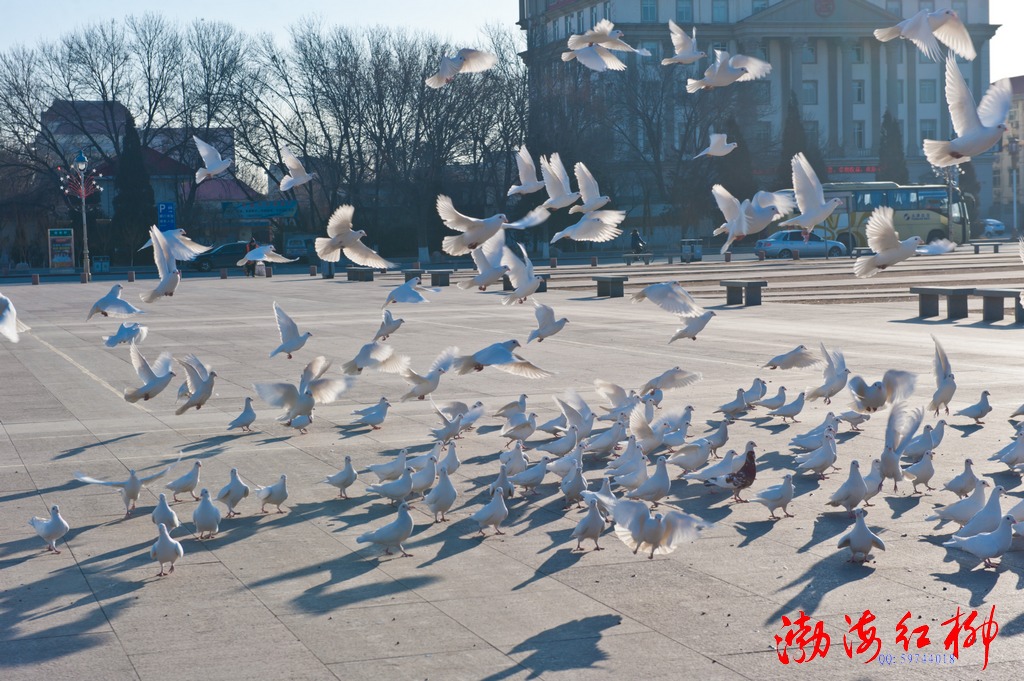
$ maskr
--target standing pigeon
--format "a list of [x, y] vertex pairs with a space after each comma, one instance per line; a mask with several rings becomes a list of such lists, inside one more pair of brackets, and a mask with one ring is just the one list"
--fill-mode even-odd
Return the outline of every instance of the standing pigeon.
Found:
[[344, 467], [340, 471], [325, 478], [324, 483], [336, 487], [339, 491], [339, 498], [345, 499], [349, 498], [346, 491], [357, 479], [357, 474], [352, 464], [351, 456], [347, 455], [344, 457], [345, 463]]
[[741, 492], [752, 485], [756, 478], [756, 467], [755, 452], [752, 446], [753, 442], [748, 444], [744, 462], [738, 471], [721, 476], [717, 476], [704, 481], [705, 486], [718, 486], [732, 491], [734, 503], [748, 503], [739, 496]]
[[950, 141], [924, 139], [923, 144], [924, 153], [931, 166], [946, 167], [967, 162], [996, 145], [1007, 131], [1006, 121], [1010, 110], [1013, 94], [1010, 78], [1003, 78], [989, 87], [980, 104], [976, 108], [974, 99], [953, 56], [949, 54], [946, 65], [946, 97], [953, 127], [958, 137]]
[[59, 508], [56, 504], [51, 507], [49, 518], [32, 517], [29, 521], [29, 523], [40, 537], [47, 543], [47, 550], [56, 554], [60, 554], [60, 550], [56, 548], [56, 541], [65, 536], [69, 530], [69, 525], [61, 515]]
[[885, 547], [881, 539], [868, 528], [864, 519], [868, 512], [864, 509], [856, 509], [854, 513], [856, 520], [853, 528], [840, 539], [837, 548], [848, 548], [851, 552], [851, 557], [848, 562], [864, 563], [870, 558], [871, 549], [875, 548], [884, 551]]
[[414, 523], [407, 503], [403, 502], [398, 507], [397, 516], [393, 521], [379, 528], [360, 535], [356, 538], [357, 543], [370, 543], [384, 547], [385, 555], [391, 555], [392, 549], [398, 549], [402, 557], [412, 557], [404, 549], [403, 544], [411, 535], [414, 529]]
[[440, 466], [438, 470], [439, 477], [437, 483], [424, 498], [424, 503], [434, 516], [434, 523], [449, 521], [444, 515], [454, 504], [458, 495], [456, 490], [450, 479], [446, 466]]
[[948, 541], [943, 543], [943, 546], [964, 550], [983, 560], [985, 567], [996, 568], [1000, 565], [991, 559], [999, 557], [1010, 550], [1015, 520], [1011, 514], [1002, 517], [997, 528], [991, 532], [979, 534], [969, 537], [954, 536]]
[[239, 427], [242, 431], [251, 432], [251, 426], [254, 422], [256, 418], [256, 414], [252, 406], [252, 398], [247, 396], [244, 405], [242, 412], [228, 424], [228, 431]]
[[193, 140], [196, 146], [205, 167], [201, 167], [196, 171], [195, 180], [197, 185], [209, 178], [215, 177], [225, 172], [232, 165], [232, 159], [223, 159], [219, 151], [214, 147], [196, 136], [193, 136]]
[[180, 502], [176, 495], [188, 492], [192, 496], [194, 500], [199, 500], [200, 497], [196, 496], [194, 491], [199, 484], [200, 476], [201, 462], [197, 460], [186, 474], [166, 484], [165, 488], [172, 491], [172, 497], [174, 502]]
[[977, 425], [982, 425], [985, 423], [981, 419], [991, 412], [992, 408], [988, 399], [990, 392], [984, 389], [981, 394], [979, 402], [964, 408], [956, 412], [955, 415], [962, 416], [973, 419]]
[[386, 397], [382, 397], [375, 405], [361, 409], [355, 410], [351, 413], [360, 417], [353, 423], [360, 425], [369, 425], [372, 430], [380, 430], [387, 416], [388, 410], [391, 405]]
[[968, 458], [964, 460], [964, 470], [953, 478], [942, 487], [952, 492], [961, 498], [968, 496], [975, 488], [980, 481], [972, 470], [973, 463], [972, 459]]
[[696, 26], [692, 30], [692, 35], [687, 35], [683, 29], [670, 19], [668, 23], [674, 53], [672, 57], [663, 58], [661, 64], [665, 66], [675, 64], [687, 65], [692, 64], [707, 56], [705, 52], [696, 50]]
[[788, 419], [795, 423], [797, 422], [796, 417], [803, 409], [805, 402], [805, 393], [801, 391], [794, 400], [768, 413], [769, 416], [777, 416], [783, 419], [783, 423]]
[[125, 518], [129, 517], [134, 510], [142, 489], [147, 483], [154, 481], [166, 475], [178, 461], [147, 476], [139, 478], [134, 469], [129, 470], [129, 476], [127, 480], [121, 481], [105, 481], [90, 477], [78, 472], [74, 474], [75, 479], [88, 484], [95, 484], [119, 488], [126, 511]]
[[853, 518], [853, 510], [862, 502], [867, 491], [867, 486], [860, 472], [860, 463], [856, 460], [850, 461], [849, 477], [831, 496], [826, 505], [837, 507], [844, 507]]
[[266, 504], [272, 504], [276, 506], [279, 514], [285, 513], [280, 506], [288, 499], [287, 480], [287, 476], [282, 473], [278, 482], [266, 487], [256, 486], [256, 496], [261, 502], [261, 514], [267, 513], [266, 508]]
[[151, 514], [151, 518], [155, 526], [161, 524], [167, 526], [169, 533], [180, 526], [180, 522], [175, 512], [170, 506], [164, 493], [158, 494], [158, 501]]
[[956, 11], [949, 9], [934, 11], [922, 8], [919, 12], [892, 27], [876, 29], [873, 35], [882, 43], [898, 38], [910, 40], [924, 55], [937, 62], [941, 61], [942, 53], [938, 43], [942, 43], [959, 56], [969, 61], [976, 59], [976, 52], [968, 31]]
[[248, 486], [240, 479], [237, 468], [232, 468], [230, 472], [230, 481], [217, 493], [216, 500], [226, 505], [228, 512], [226, 517], [230, 518], [240, 514], [233, 509], [243, 499], [249, 496], [250, 490]]
[[439, 63], [438, 72], [427, 78], [425, 82], [430, 87], [436, 89], [441, 88], [453, 81], [458, 73], [474, 73], [488, 70], [497, 64], [498, 58], [495, 54], [480, 50], [468, 48], [461, 48], [454, 57], [442, 56]]
[[221, 514], [219, 510], [211, 501], [209, 491], [205, 488], [201, 489], [200, 502], [193, 512], [193, 523], [198, 534], [200, 540], [213, 538], [219, 530], [219, 525], [221, 518]]
[[[160, 566], [160, 571], [157, 576], [164, 576], [173, 573], [174, 569], [174, 563], [184, 555], [183, 547], [179, 542], [170, 537], [167, 527], [163, 524], [158, 524], [158, 538], [150, 550], [150, 558], [158, 562]], [[164, 563], [170, 563], [170, 568], [166, 573], [164, 570]]]
[[288, 173], [280, 182], [280, 191], [285, 192], [309, 182], [316, 177], [316, 173], [307, 173], [303, 165], [290, 149], [283, 144], [280, 148], [280, 154], [282, 162], [287, 169]]
[[481, 536], [485, 536], [484, 529], [489, 526], [493, 527], [496, 534], [502, 535], [506, 534], [500, 530], [500, 525], [507, 519], [509, 512], [505, 502], [505, 494], [503, 489], [495, 487], [491, 494], [491, 501], [478, 510], [471, 516], [471, 520], [477, 523], [479, 527], [479, 532]]
[[775, 511], [780, 508], [782, 509], [785, 517], [795, 517], [788, 513], [787, 507], [792, 501], [795, 492], [793, 484], [793, 475], [788, 473], [783, 477], [783, 482], [765, 489], [755, 495], [751, 500], [755, 502], [760, 503], [770, 510], [770, 518], [777, 521], [779, 517], [775, 515]]
[[858, 257], [854, 265], [854, 275], [859, 278], [868, 278], [889, 267], [915, 255], [916, 249], [924, 243], [920, 236], [913, 236], [901, 242], [894, 226], [894, 208], [879, 205], [872, 213], [865, 228], [865, 232], [869, 247], [875, 252], [871, 255]]
[[781, 223], [781, 227], [794, 226], [802, 229], [807, 234], [817, 225], [823, 223], [838, 208], [843, 205], [843, 199], [835, 198], [825, 201], [823, 187], [812, 166], [803, 153], [795, 154], [791, 161], [793, 186], [799, 214]]
[[582, 541], [589, 538], [595, 542], [595, 552], [603, 549], [598, 545], [598, 540], [605, 527], [605, 521], [599, 509], [599, 501], [595, 498], [591, 497], [588, 502], [588, 511], [584, 517], [577, 525], [572, 532], [571, 537], [577, 539], [577, 545], [572, 551], [582, 551]]
[[327, 224], [327, 237], [318, 237], [315, 241], [315, 249], [319, 258], [326, 262], [339, 262], [341, 252], [350, 260], [361, 266], [383, 269], [394, 268], [395, 264], [382, 258], [378, 253], [363, 243], [362, 239], [367, 236], [365, 230], [353, 230], [354, 207], [350, 205], [341, 205], [330, 217]]
[[[115, 284], [107, 294], [94, 303], [87, 317], [87, 320], [91, 319], [94, 315], [99, 314], [105, 317], [110, 317], [125, 318], [137, 314], [143, 314], [143, 311], [135, 307], [120, 297], [123, 289], [122, 284]], [[9, 307], [9, 303], [2, 308], [5, 310]]]
[[935, 346], [935, 356], [933, 362], [933, 369], [936, 381], [936, 389], [927, 410], [934, 412], [935, 417], [939, 415], [940, 408], [945, 408], [945, 414], [949, 414], [949, 403], [952, 399], [957, 387], [948, 357], [938, 340], [933, 334], [932, 338]]

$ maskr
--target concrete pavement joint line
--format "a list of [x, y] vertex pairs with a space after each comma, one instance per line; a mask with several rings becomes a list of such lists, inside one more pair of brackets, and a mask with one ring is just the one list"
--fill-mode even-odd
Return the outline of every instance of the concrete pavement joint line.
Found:
[[[85, 375], [123, 400], [124, 394], [116, 389], [106, 381], [95, 374], [65, 353], [55, 347], [48, 342], [36, 336], [36, 340], [46, 347], [52, 352], [62, 358], [80, 371]], [[125, 402], [145, 413], [148, 412], [139, 405], [134, 403]], [[59, 396], [54, 396], [63, 404]]]

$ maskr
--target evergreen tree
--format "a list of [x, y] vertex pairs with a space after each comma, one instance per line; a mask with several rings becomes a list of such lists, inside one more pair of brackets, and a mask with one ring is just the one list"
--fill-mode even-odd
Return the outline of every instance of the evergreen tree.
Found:
[[802, 123], [798, 99], [796, 93], [791, 91], [790, 97], [787, 104], [786, 115], [783, 127], [779, 164], [773, 184], [773, 190], [792, 188], [792, 174], [791, 159], [795, 154], [805, 151], [807, 146], [806, 134]]
[[113, 244], [120, 246], [120, 251], [109, 254], [120, 262], [126, 262], [134, 255], [137, 245], [146, 241], [149, 228], [157, 223], [157, 213], [154, 197], [154, 192], [144, 165], [141, 143], [133, 118], [129, 116], [126, 121], [121, 154], [117, 160], [113, 204], [114, 213], [111, 226]]
[[900, 184], [909, 184], [909, 174], [904, 153], [903, 140], [897, 120], [896, 120], [887, 109], [882, 120], [879, 138], [879, 164], [875, 179], [881, 181], [891, 181]]
[[729, 117], [726, 122], [723, 131], [727, 136], [727, 141], [736, 143], [737, 147], [727, 155], [718, 159], [714, 159], [718, 166], [718, 175], [720, 183], [734, 196], [741, 201], [752, 197], [759, 188], [754, 172], [750, 150], [735, 117]]

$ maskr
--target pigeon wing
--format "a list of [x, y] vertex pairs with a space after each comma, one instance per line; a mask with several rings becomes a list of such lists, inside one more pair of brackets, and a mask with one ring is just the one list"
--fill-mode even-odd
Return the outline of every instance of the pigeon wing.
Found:
[[464, 232], [480, 223], [480, 220], [462, 214], [455, 209], [451, 199], [447, 196], [442, 194], [438, 196], [436, 203], [436, 208], [439, 215], [446, 226], [451, 229], [457, 231]]
[[463, 48], [458, 51], [458, 56], [463, 58], [463, 62], [459, 72], [466, 73], [473, 73], [488, 70], [497, 64], [498, 59], [496, 55], [492, 53], [480, 50], [468, 48]]
[[770, 63], [750, 56], [738, 54], [729, 59], [730, 66], [737, 68], [742, 68], [746, 69], [746, 73], [737, 79], [738, 82], [750, 81], [766, 77], [771, 73], [772, 67]]
[[868, 220], [865, 231], [869, 247], [876, 253], [898, 249], [900, 245], [899, 237], [895, 229], [893, 219], [894, 211], [891, 207], [881, 206], [874, 210]]
[[974, 99], [954, 58], [951, 54], [947, 59], [945, 81], [947, 102], [953, 127], [958, 136], [962, 137], [979, 128], [981, 123]]
[[599, 185], [587, 167], [581, 162], [577, 162], [574, 168], [575, 174], [583, 202], [586, 203], [593, 199], [597, 199], [600, 195]]
[[223, 158], [220, 153], [216, 148], [197, 137], [193, 136], [194, 142], [205, 166], [209, 168], [221, 163]]
[[346, 204], [341, 206], [334, 211], [328, 221], [327, 226], [327, 233], [330, 237], [334, 237], [351, 232], [353, 223], [354, 207]]
[[797, 205], [802, 214], [825, 204], [823, 188], [815, 172], [804, 154], [801, 152], [794, 155], [791, 163], [793, 184]]
[[1011, 82], [1007, 77], [998, 81], [989, 87], [978, 106], [977, 112], [981, 123], [987, 127], [994, 127], [1006, 121], [1010, 110], [1013, 95]]
[[958, 16], [954, 16], [944, 24], [934, 30], [933, 34], [938, 41], [944, 44], [961, 57], [969, 61], [973, 61], [977, 55], [971, 38], [964, 24]]

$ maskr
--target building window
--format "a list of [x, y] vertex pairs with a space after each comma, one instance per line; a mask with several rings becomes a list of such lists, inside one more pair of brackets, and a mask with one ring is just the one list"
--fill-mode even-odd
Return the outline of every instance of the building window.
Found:
[[657, 0], [642, 0], [641, 5], [641, 21], [647, 23], [653, 23], [657, 22]]
[[586, 30], [584, 27], [584, 22], [583, 11], [579, 11], [576, 16], [577, 20], [577, 32], [581, 34]]
[[993, 173], [993, 185], [997, 185], [997, 186], [1002, 184], [1002, 176], [1000, 170], [994, 168]]
[[820, 140], [819, 137], [819, 126], [817, 121], [804, 121], [803, 125], [807, 142], [813, 145], [818, 144]]
[[769, 4], [768, 0], [752, 0], [752, 14], [755, 14], [765, 10], [768, 8]]
[[693, 12], [693, 0], [676, 0], [676, 22], [682, 24], [692, 24], [694, 19]]
[[648, 147], [646, 129], [642, 124], [637, 126], [637, 137], [636, 135], [638, 149], [643, 153], [647, 151]]
[[568, 36], [573, 33], [572, 32], [571, 16], [568, 15], [564, 17], [564, 21], [565, 35]]
[[597, 23], [597, 5], [590, 7], [590, 22], [591, 26], [595, 26]]
[[729, 23], [728, 8], [728, 0], [712, 0], [712, 23]]
[[712, 54], [714, 54], [714, 51], [728, 51], [729, 47], [728, 42], [718, 41], [720, 42], [715, 42], [711, 45], [713, 50]]
[[603, 3], [603, 17], [610, 20], [612, 19], [611, 12], [611, 1], [607, 1]]
[[865, 101], [865, 80], [854, 80], [852, 83], [852, 95], [854, 104], [863, 104]]
[[887, 0], [886, 5], [886, 10], [891, 14], [902, 17], [902, 0]]
[[934, 0], [919, 0], [919, 10], [926, 10], [930, 12], [935, 12], [935, 5]]
[[853, 46], [851, 51], [852, 63], [859, 64], [864, 64], [864, 48], [862, 43], [858, 43]]
[[898, 100], [897, 100], [900, 105], [904, 104], [905, 94], [904, 81], [900, 78], [897, 82]]
[[920, 136], [924, 139], [937, 139], [937, 123], [936, 119], [920, 119]]
[[953, 0], [951, 6], [954, 11], [956, 11], [959, 17], [964, 24], [968, 23], [968, 2], [965, 0]]
[[920, 103], [936, 103], [936, 88], [937, 84], [935, 79], [923, 79], [919, 81], [919, 85]]
[[803, 46], [802, 57], [802, 63], [807, 64], [813, 64], [817, 63], [816, 43], [809, 41]]
[[802, 84], [802, 89], [801, 104], [806, 105], [818, 105], [818, 80], [805, 80]]
[[855, 120], [853, 123], [853, 138], [854, 148], [862, 150], [866, 148], [865, 139], [865, 122], [860, 120]]
[[771, 123], [766, 121], [758, 121], [753, 124], [751, 135], [751, 142], [755, 145], [763, 147], [770, 145], [772, 143], [771, 130]]
[[661, 56], [661, 41], [640, 41], [639, 44], [640, 48], [647, 49], [651, 54], [651, 58], [643, 63], [650, 65], [655, 65], [660, 64]]

